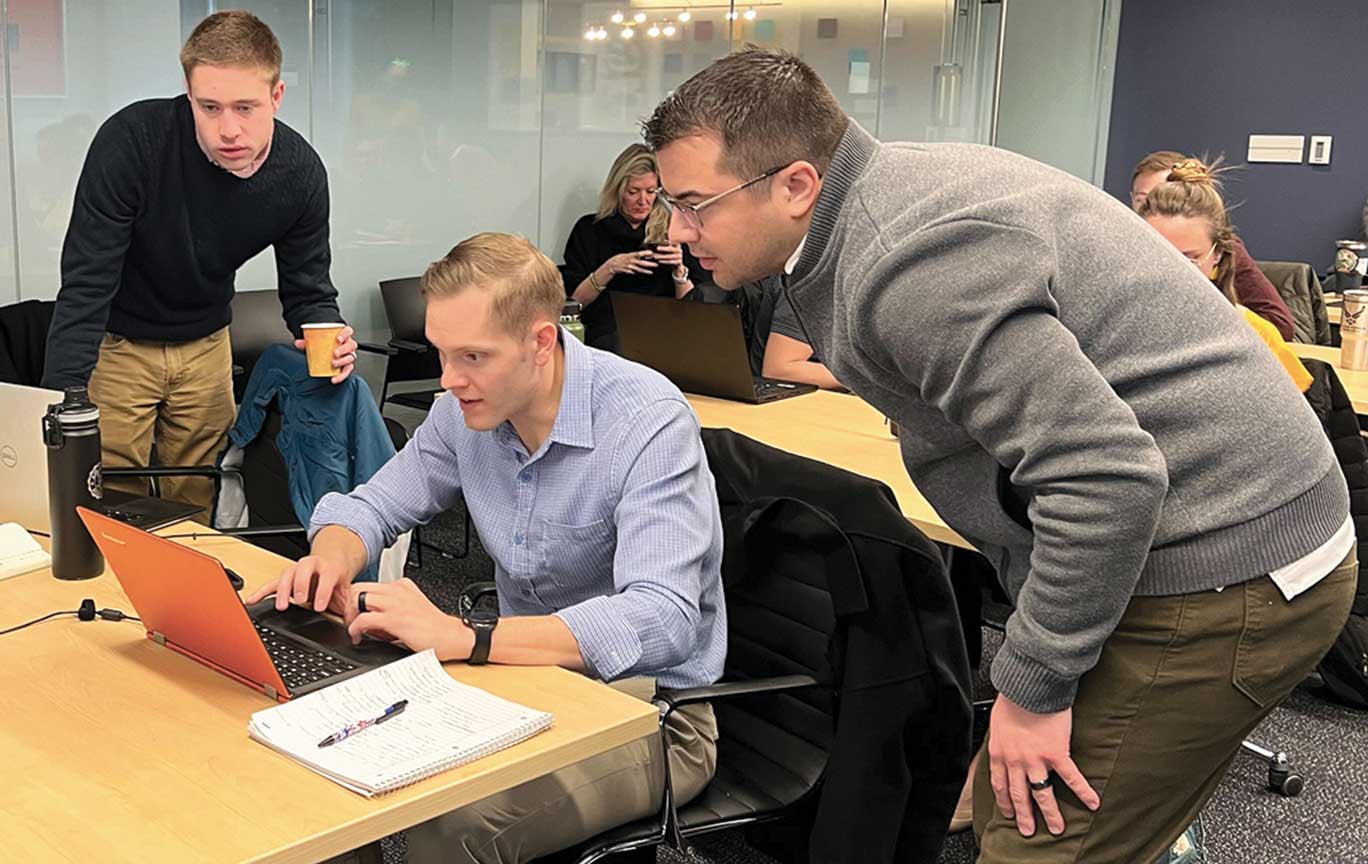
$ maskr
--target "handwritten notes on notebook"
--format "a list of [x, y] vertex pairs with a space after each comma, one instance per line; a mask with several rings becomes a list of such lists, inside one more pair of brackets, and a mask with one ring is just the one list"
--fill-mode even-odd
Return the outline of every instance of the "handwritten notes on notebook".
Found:
[[[250, 736], [350, 789], [368, 797], [390, 791], [511, 746], [550, 727], [553, 715], [533, 710], [456, 681], [445, 672], [431, 649], [277, 706], [253, 714], [249, 726]], [[388, 721], [362, 730], [329, 747], [319, 748], [319, 742], [349, 725], [378, 716], [399, 700], [408, 700], [405, 710]]]
[[0, 580], [50, 566], [51, 561], [50, 556], [23, 527], [15, 523], [0, 524]]

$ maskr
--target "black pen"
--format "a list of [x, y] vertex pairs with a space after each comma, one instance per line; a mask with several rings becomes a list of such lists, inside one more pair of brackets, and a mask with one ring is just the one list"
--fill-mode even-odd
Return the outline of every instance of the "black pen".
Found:
[[406, 699], [397, 702], [390, 706], [379, 716], [373, 719], [360, 721], [333, 734], [324, 739], [318, 744], [319, 748], [328, 747], [371, 726], [384, 722], [403, 712], [408, 703]]

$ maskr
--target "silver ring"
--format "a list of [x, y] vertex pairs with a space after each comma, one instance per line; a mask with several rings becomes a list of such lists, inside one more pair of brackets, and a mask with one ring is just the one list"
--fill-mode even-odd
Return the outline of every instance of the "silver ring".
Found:
[[357, 606], [360, 613], [367, 613], [366, 597], [368, 592], [363, 591], [358, 594], [357, 601]]

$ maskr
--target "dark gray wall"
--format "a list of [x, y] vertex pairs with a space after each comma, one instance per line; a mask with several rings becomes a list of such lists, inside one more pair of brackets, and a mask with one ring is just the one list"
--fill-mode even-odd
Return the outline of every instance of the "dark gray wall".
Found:
[[1126, 198], [1134, 164], [1150, 151], [1168, 149], [1213, 156], [1224, 153], [1229, 163], [1244, 166], [1249, 133], [1334, 135], [1330, 166], [1254, 163], [1227, 174], [1227, 200], [1237, 205], [1232, 217], [1255, 259], [1309, 261], [1321, 272], [1331, 266], [1335, 239], [1363, 237], [1362, 212], [1368, 189], [1368, 3], [1363, 0], [1320, 0], [1314, 3], [1273, 0], [1125, 0], [1120, 25], [1105, 184], [1108, 192]]

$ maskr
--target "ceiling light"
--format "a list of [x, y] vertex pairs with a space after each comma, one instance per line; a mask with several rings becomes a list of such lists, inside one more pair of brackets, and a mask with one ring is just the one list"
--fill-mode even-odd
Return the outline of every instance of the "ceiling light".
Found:
[[645, 22], [647, 18], [647, 13], [639, 11], [633, 15], [633, 20], [639, 24]]
[[661, 29], [657, 24], [653, 23], [647, 31], [648, 37], [653, 38], [659, 37], [661, 33]]
[[733, 10], [726, 12], [726, 19], [732, 21], [736, 20], [738, 17], [738, 13]]
[[673, 37], [676, 32], [675, 24], [667, 22], [662, 29], [663, 34], [667, 37]]
[[628, 26], [623, 28], [620, 34], [621, 38], [629, 41], [636, 34], [632, 27]]
[[691, 13], [687, 10], [682, 10], [677, 16], [677, 20], [682, 23], [688, 22], [691, 18]]
[[612, 23], [617, 24], [621, 24], [624, 20], [624, 14], [620, 11], [615, 11], [612, 15], [610, 19]]
[[747, 20], [752, 22], [758, 16], [754, 8], [748, 8], [745, 12], [743, 17]]
[[594, 41], [597, 37], [595, 28], [591, 26], [585, 31], [584, 35], [584, 39]]

